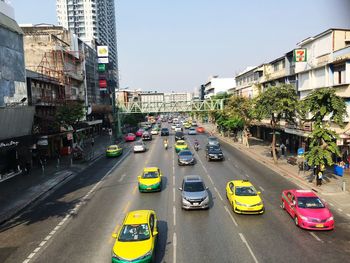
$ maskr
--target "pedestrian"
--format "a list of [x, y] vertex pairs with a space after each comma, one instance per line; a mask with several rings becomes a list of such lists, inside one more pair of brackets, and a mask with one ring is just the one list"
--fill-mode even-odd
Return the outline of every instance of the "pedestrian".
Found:
[[282, 142], [280, 146], [281, 154], [281, 155], [285, 157], [286, 153], [286, 147], [284, 143]]
[[323, 173], [321, 170], [319, 171], [318, 171], [316, 179], [316, 186], [321, 186], [322, 185]]
[[91, 141], [91, 145], [93, 148], [94, 144], [94, 137], [92, 137]]

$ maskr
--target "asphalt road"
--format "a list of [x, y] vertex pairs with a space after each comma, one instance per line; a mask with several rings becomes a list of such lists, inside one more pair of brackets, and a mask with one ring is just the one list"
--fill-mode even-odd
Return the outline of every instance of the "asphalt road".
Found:
[[[148, 143], [149, 151], [137, 154], [125, 152], [123, 156], [115, 159], [102, 158], [51, 195], [45, 199], [34, 204], [22, 214], [0, 227], [0, 262], [111, 262], [111, 250], [114, 240], [111, 236], [119, 227], [127, 211], [138, 209], [152, 209], [156, 211], [159, 222], [159, 236], [156, 261], [192, 263], [199, 262], [348, 262], [350, 257], [350, 232], [349, 221], [335, 211], [336, 229], [332, 231], [322, 232], [305, 231], [296, 227], [288, 214], [280, 208], [280, 194], [283, 189], [296, 188], [294, 184], [262, 165], [247, 157], [227, 144], [221, 143], [226, 159], [222, 162], [206, 162], [204, 149], [200, 149], [196, 154], [197, 163], [193, 166], [178, 166], [173, 146], [174, 139], [172, 134], [169, 138], [170, 146], [169, 150], [164, 150], [161, 137], [155, 135], [152, 142]], [[266, 211], [263, 215], [235, 215], [225, 197], [225, 188], [227, 181], [234, 179], [249, 179], [262, 193]], [[179, 188], [184, 175], [200, 174], [211, 192], [211, 204], [209, 210], [197, 211], [185, 211], [181, 209]], [[145, 166], [158, 166], [163, 172], [163, 188], [161, 192], [153, 193], [139, 193], [137, 189], [137, 177]], [[187, 140], [193, 151], [193, 142], [196, 137], [204, 147], [207, 135], [187, 136]]]

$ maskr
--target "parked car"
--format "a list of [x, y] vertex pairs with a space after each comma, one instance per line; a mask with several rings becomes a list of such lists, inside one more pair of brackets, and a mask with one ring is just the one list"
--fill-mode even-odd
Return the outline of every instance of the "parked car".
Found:
[[137, 140], [136, 139], [136, 135], [132, 133], [128, 133], [124, 138], [126, 142], [129, 142]]
[[141, 141], [136, 141], [138, 142], [135, 142], [133, 149], [134, 152], [145, 152], [147, 149], [145, 143]]
[[151, 134], [147, 131], [145, 131], [142, 136], [142, 140], [144, 141], [148, 140], [152, 140], [152, 134]]
[[208, 189], [205, 185], [203, 180], [200, 176], [194, 175], [188, 175], [190, 176], [185, 176], [182, 183], [182, 187], [178, 189], [181, 191], [182, 208], [185, 209], [205, 209], [209, 208], [209, 203], [210, 199], [209, 196]]

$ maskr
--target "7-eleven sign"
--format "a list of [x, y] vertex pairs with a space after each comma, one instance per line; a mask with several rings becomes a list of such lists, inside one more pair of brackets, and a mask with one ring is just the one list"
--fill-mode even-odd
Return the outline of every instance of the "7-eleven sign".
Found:
[[306, 49], [295, 49], [294, 52], [294, 62], [306, 62], [307, 60], [307, 54]]

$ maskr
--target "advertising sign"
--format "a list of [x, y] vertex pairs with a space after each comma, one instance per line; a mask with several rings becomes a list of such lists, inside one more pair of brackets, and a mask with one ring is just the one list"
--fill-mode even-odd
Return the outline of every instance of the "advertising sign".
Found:
[[98, 58], [98, 63], [103, 64], [108, 64], [109, 62], [109, 61], [108, 57], [102, 57]]
[[99, 58], [102, 57], [108, 57], [108, 46], [97, 46], [97, 54]]
[[98, 64], [98, 70], [99, 72], [103, 72], [106, 71], [106, 65], [104, 64]]
[[99, 80], [99, 87], [102, 88], [106, 88], [107, 86], [107, 81], [105, 80]]
[[306, 62], [307, 60], [307, 50], [305, 49], [295, 49], [294, 52], [294, 62]]

